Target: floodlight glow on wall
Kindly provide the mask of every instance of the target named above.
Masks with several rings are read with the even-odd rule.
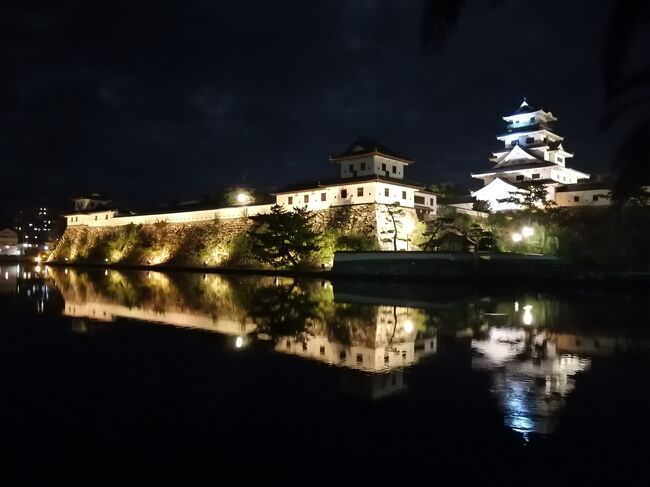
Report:
[[[525,237],[531,237],[534,233],[534,231],[532,227],[526,226],[522,228],[521,234]]]

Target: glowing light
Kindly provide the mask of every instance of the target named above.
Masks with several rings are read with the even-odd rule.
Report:
[[[534,234],[534,230],[532,227],[526,226],[522,228],[521,234],[525,237],[527,238],[532,236]]]
[[[68,270],[69,269],[65,268],[64,271],[64,272],[67,276],[68,273]]]
[[[514,233],[513,232],[512,237],[513,242],[520,242],[522,239],[522,235],[518,233]]]
[[[406,333],[410,333],[413,331],[414,327],[413,323],[410,319],[406,319],[403,324],[403,328]]]
[[[247,194],[243,193],[238,193],[236,197],[238,203],[243,204],[247,202],[249,198]]]
[[[108,276],[108,270],[105,270],[104,275],[107,276]]]
[[[515,301],[514,304],[514,308],[515,312],[518,312],[519,310],[519,305],[518,301]]]
[[[241,348],[243,345],[243,338],[240,336],[239,335],[236,339],[235,344],[236,348]]]
[[[8,280],[9,278],[9,274],[6,270],[5,275],[5,280]]]
[[[44,250],[47,251],[49,250],[49,246],[48,245],[44,245]]]
[[[38,256],[35,258],[35,262],[38,263],[42,262],[41,261],[41,257],[39,256]]]
[[[36,273],[40,273],[42,269],[40,266],[36,266],[34,270],[35,270]]]
[[[412,233],[414,231],[415,227],[415,223],[410,219],[409,219],[404,222],[404,231],[408,234]]]
[[[524,311],[522,320],[525,325],[531,325],[533,322],[533,316],[531,311],[533,307],[532,305],[526,305],[523,307]]]

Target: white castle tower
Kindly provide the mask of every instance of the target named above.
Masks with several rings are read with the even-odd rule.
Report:
[[[566,166],[566,161],[574,155],[563,148],[563,138],[554,132],[553,124],[557,120],[551,112],[531,106],[525,100],[513,114],[502,117],[507,124],[505,133],[496,138],[504,144],[503,149],[492,154],[491,160],[493,167],[487,171],[472,173],[472,177],[484,180],[484,188],[472,193],[476,199],[488,201],[494,211],[516,209],[515,205],[500,202],[497,200],[508,198],[511,192],[518,191],[534,180],[546,185],[549,199],[554,200],[556,188],[588,179],[589,175]]]

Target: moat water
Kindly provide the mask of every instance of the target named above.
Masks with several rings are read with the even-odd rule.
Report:
[[[646,292],[630,293],[579,290],[539,293],[513,287],[512,291],[452,287],[283,278],[4,265],[0,267],[0,311],[2,315],[2,395],[0,401],[3,475],[29,480],[56,475],[124,474],[134,469],[149,478],[180,473],[181,477],[209,475],[214,480],[245,482],[259,477],[272,484],[391,484],[430,483],[449,474],[459,482],[467,476],[510,483],[607,481],[641,473],[649,430],[650,301]]]

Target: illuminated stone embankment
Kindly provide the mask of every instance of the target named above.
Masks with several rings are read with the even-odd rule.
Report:
[[[130,223],[125,225],[88,226],[82,225],[69,226],[48,260],[56,262],[64,262],[155,265],[162,264],[193,265],[256,265],[246,253],[244,235],[253,222],[247,217],[225,219],[215,218],[210,221],[200,222],[174,223],[164,220],[143,224]],[[379,240],[382,229],[386,224],[384,205],[369,204],[352,206],[344,208],[331,208],[314,212],[314,223],[316,230],[321,231],[328,226],[337,228],[343,233],[373,235]],[[415,212],[411,211],[407,217],[416,220]]]

